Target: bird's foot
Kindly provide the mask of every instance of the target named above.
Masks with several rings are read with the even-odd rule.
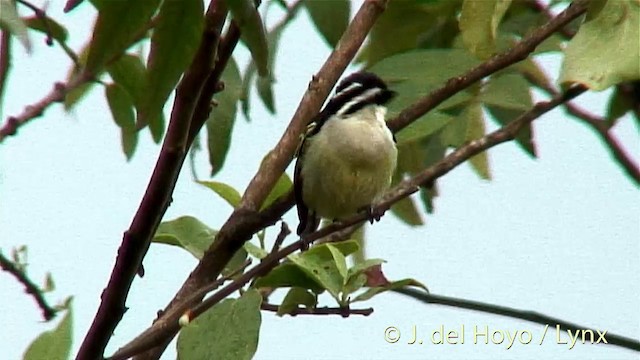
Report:
[[[372,225],[374,222],[380,221],[381,217],[385,214],[385,210],[377,209],[370,205],[367,206],[366,206],[361,210],[363,210],[367,213],[369,221]]]

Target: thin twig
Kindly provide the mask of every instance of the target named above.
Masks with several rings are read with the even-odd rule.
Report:
[[[596,132],[609,150],[616,161],[636,184],[640,186],[640,166],[634,162],[621,144],[613,135],[606,119],[589,112],[572,102],[568,102],[563,105],[568,113],[588,126]],[[552,84],[548,78],[540,79],[528,76],[528,80],[533,83],[546,92],[551,96],[557,96],[559,92]]]
[[[55,309],[48,304],[40,287],[28,278],[25,272],[18,268],[13,262],[8,259],[0,252],[0,268],[14,276],[25,288],[25,291],[33,297],[41,311],[45,321],[49,321],[55,317],[57,312]]]
[[[590,330],[595,334],[598,330],[566,321],[533,311],[522,310],[470,300],[431,294],[420,290],[408,288],[391,290],[393,291],[408,296],[424,303],[442,305],[494,314],[512,318],[519,319],[554,327],[558,326],[563,330],[581,331]],[[607,331],[605,337],[607,344],[621,347],[637,351],[640,351],[640,342],[634,339],[629,338],[611,333]]]
[[[206,14],[203,35],[199,48],[191,64],[177,87],[176,96],[166,136],[154,171],[144,196],[128,230],[125,232],[111,276],[101,298],[101,302],[95,317],[78,353],[77,359],[94,359],[103,357],[104,350],[116,327],[126,311],[125,302],[133,280],[149,247],[151,239],[167,208],[181,168],[187,153],[187,146],[192,116],[205,79],[210,72],[215,58],[221,32],[227,13],[226,7],[219,1],[212,1]]]
[[[153,325],[115,353],[112,360],[123,359],[136,353],[159,345],[175,334],[179,329],[178,319],[183,314],[185,309],[190,308],[190,316],[196,317],[242,287],[256,277],[267,273],[279,264],[280,260],[319,239],[356,224],[362,223],[370,217],[367,213],[359,213],[339,222],[335,222],[318,230],[266,257],[258,264],[224,287],[194,307],[190,306],[190,298],[164,313]],[[410,178],[404,180],[386,194],[381,201],[373,206],[373,212],[382,214],[396,202],[419,190],[419,186],[432,182],[450,171],[473,156],[494,146],[514,139],[518,132],[525,126],[543,114],[584,92],[581,88],[570,89],[564,94],[549,101],[538,103],[530,110],[500,129],[465,144],[435,164]]]
[[[17,0],[17,2],[27,7],[33,11],[36,17],[42,21],[45,30],[46,38],[45,42],[49,46],[53,46],[53,38],[52,33],[48,19],[45,11],[25,0]]]
[[[280,248],[287,236],[291,233],[290,229],[285,221],[281,221],[281,229],[274,242],[271,252],[275,252]]]
[[[286,313],[291,316],[304,315],[339,315],[343,317],[348,317],[351,315],[359,315],[368,316],[374,312],[373,308],[369,308],[361,309],[322,307],[318,308],[305,308],[297,307]],[[263,303],[261,305],[261,310],[273,312],[278,312],[279,306],[275,304]]]
[[[536,48],[542,42],[561,28],[585,12],[589,1],[579,0],[574,2],[566,9],[548,22],[531,33],[516,44],[509,50],[493,57],[487,61],[476,66],[463,75],[449,79],[442,87],[434,90],[424,97],[404,110],[393,119],[388,122],[390,128],[396,132],[408,125],[413,121],[433,109],[447,99],[474,83],[488,76],[513,64],[526,59]]]

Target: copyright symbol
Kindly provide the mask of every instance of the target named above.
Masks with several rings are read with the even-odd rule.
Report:
[[[400,333],[399,329],[393,326],[390,326],[385,329],[384,334],[384,339],[389,343],[396,343],[400,338]]]

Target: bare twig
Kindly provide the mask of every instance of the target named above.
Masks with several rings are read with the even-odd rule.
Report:
[[[125,233],[109,282],[102,295],[102,301],[92,324],[77,355],[77,359],[91,359],[102,358],[104,350],[115,328],[124,315],[126,298],[135,275],[149,246],[151,239],[169,204],[175,184],[186,155],[191,120],[197,101],[215,58],[222,27],[227,14],[226,8],[221,1],[211,1],[205,19],[205,27],[200,45],[192,63],[177,87],[176,97],[167,132],[156,166],[144,196],[129,229]]]
[[[359,315],[368,316],[374,312],[373,308],[358,309],[344,308],[333,308],[329,307],[311,308],[305,308],[297,307],[286,314],[293,316],[302,315],[339,315],[343,317],[348,317],[351,315]],[[279,306],[275,304],[263,303],[261,305],[261,310],[273,312],[278,312]]]
[[[8,259],[0,252],[0,268],[14,276],[25,288],[26,293],[30,294],[36,302],[42,313],[43,318],[48,321],[54,318],[57,312],[55,309],[48,305],[48,304],[41,289],[32,281],[27,277],[26,273],[17,267],[13,262]]]
[[[568,113],[574,116],[574,117],[593,129],[599,136],[609,150],[616,161],[636,184],[640,186],[640,166],[635,163],[620,143],[613,135],[610,128],[607,123],[607,120],[589,112],[572,102],[568,102],[563,105]],[[552,96],[557,96],[559,92],[548,79],[540,79],[532,77],[527,77],[530,81]]]
[[[186,308],[190,308],[190,316],[196,317],[242,287],[256,277],[267,273],[279,264],[280,260],[317,240],[369,219],[369,215],[363,212],[352,216],[342,221],[333,223],[314,232],[266,257],[258,264],[196,306],[191,307],[190,302],[192,298],[178,304],[173,308],[166,312],[150,327],[129,343],[116,352],[112,359],[123,359],[136,353],[131,350],[142,351],[159,345],[175,334],[179,329],[178,320]],[[583,88],[573,88],[549,101],[538,103],[532,109],[498,130],[465,144],[435,164],[412,177],[401,182],[384,196],[381,202],[374,204],[373,209],[374,213],[383,213],[387,210],[396,202],[419,190],[419,186],[432,182],[450,171],[473,156],[494,146],[514,139],[518,132],[525,126],[543,114],[584,92]]]
[[[8,117],[6,122],[0,128],[0,144],[7,136],[11,136],[16,134],[18,128],[33,119],[43,115],[44,112],[51,104],[63,101],[66,95],[72,90],[87,82],[91,81],[94,77],[89,74],[84,73],[74,78],[67,83],[58,82],[54,84],[53,89],[43,98],[37,102],[24,108],[23,112],[15,116]]]
[[[275,252],[280,248],[287,236],[291,233],[290,229],[285,221],[281,221],[281,229],[274,242],[271,252]]]
[[[397,289],[392,291],[408,296],[424,303],[442,305],[494,314],[528,321],[554,327],[557,326],[564,330],[581,331],[590,329],[593,333],[597,333],[597,329],[591,329],[589,327],[569,322],[543,314],[537,312],[517,309],[491,304],[470,300],[431,294],[420,290],[407,288]],[[640,351],[640,342],[636,340],[611,333],[607,331],[605,337],[607,344],[621,347],[637,351]]]

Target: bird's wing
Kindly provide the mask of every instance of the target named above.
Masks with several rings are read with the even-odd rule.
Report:
[[[317,226],[317,219],[315,219],[315,215],[310,211],[304,202],[302,193],[303,189],[303,183],[304,179],[302,175],[302,171],[303,155],[306,139],[315,134],[317,122],[313,122],[307,127],[307,131],[301,141],[296,153],[297,158],[294,170],[294,192],[295,198],[299,221],[297,232],[298,235],[302,234],[309,226],[313,232]]]

